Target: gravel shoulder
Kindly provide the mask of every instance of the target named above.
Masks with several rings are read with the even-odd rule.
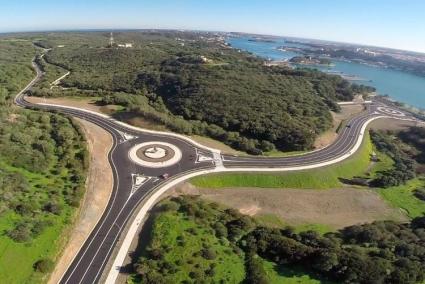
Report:
[[[84,120],[76,119],[80,124],[85,134],[90,155],[90,164],[89,168],[85,195],[77,217],[73,226],[69,231],[63,233],[68,236],[68,241],[60,255],[55,268],[50,278],[48,283],[57,283],[70,264],[84,242],[102,215],[110,197],[113,185],[113,178],[112,171],[107,156],[113,144],[111,135],[100,127]]]

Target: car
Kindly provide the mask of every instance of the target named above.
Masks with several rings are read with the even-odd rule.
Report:
[[[164,179],[168,179],[169,178],[169,174],[167,173],[165,173],[161,175],[160,178]]]
[[[351,125],[349,124],[345,126],[348,128],[351,128]]]

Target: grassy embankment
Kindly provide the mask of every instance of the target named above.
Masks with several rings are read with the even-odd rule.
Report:
[[[303,171],[289,172],[263,173],[227,173],[213,174],[205,176],[196,177],[191,180],[191,183],[198,187],[209,188],[240,187],[280,188],[312,188],[323,189],[339,187],[342,185],[339,178],[351,178],[355,176],[360,176],[364,174],[370,163],[370,157],[373,147],[367,133],[360,149],[353,156],[342,162],[337,164],[322,168]]]
[[[401,208],[410,218],[420,217],[425,215],[425,202],[419,199],[414,196],[413,191],[418,188],[424,186],[424,182],[421,178],[417,178],[407,182],[407,184],[395,187],[391,187],[383,189],[379,189],[378,192],[385,200],[395,207]]]
[[[310,188],[323,189],[340,187],[342,185],[339,178],[351,178],[355,176],[363,176],[374,177],[379,172],[391,168],[395,162],[389,156],[376,150],[370,140],[369,136],[365,136],[366,138],[359,151],[350,158],[341,163],[323,168],[306,171],[279,173],[234,173],[216,174],[205,176],[197,177],[191,180],[193,185],[203,188],[247,187],[272,188]],[[413,191],[419,187],[423,187],[424,183],[423,179],[420,177],[409,181],[404,185],[382,189],[377,189],[377,191],[388,203],[397,208],[401,208],[411,218],[421,216],[425,214],[425,203],[414,196]],[[281,221],[271,216],[260,217],[260,221],[264,218],[266,223],[270,224],[283,225]],[[370,165],[370,153],[376,152],[379,161]],[[316,223],[312,228],[321,232],[326,232],[327,229]]]

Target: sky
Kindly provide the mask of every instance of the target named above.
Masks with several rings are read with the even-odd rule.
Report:
[[[199,30],[232,31],[311,38],[372,45],[425,52],[425,0],[172,0],[67,0],[0,0],[0,32],[82,29],[133,29],[142,28],[193,29]]]

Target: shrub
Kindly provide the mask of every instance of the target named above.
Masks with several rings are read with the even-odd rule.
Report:
[[[42,273],[46,273],[52,271],[52,270],[54,266],[54,262],[49,259],[41,259],[36,262],[35,262],[33,266],[35,271],[41,272]]]
[[[7,232],[7,235],[12,239],[17,242],[26,242],[30,240],[31,240],[32,232],[31,234],[31,229],[27,223],[20,223],[12,230]]]
[[[423,201],[425,201],[425,189],[422,188],[414,190],[414,196]]]

